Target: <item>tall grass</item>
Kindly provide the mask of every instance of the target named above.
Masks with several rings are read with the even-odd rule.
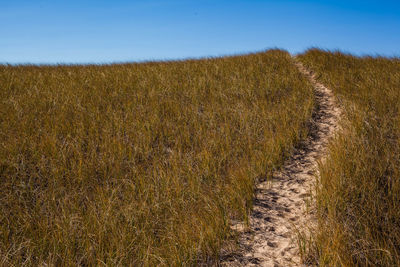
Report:
[[[229,225],[231,219],[245,220],[252,204],[253,188],[257,179],[268,179],[273,170],[280,167],[283,160],[297,142],[307,134],[307,125],[313,106],[312,86],[297,70],[287,52],[272,50],[263,53],[212,59],[95,66],[0,66],[0,264],[10,266],[33,265],[145,265],[189,265],[218,256],[221,245],[231,235]]]
[[[319,216],[319,230],[315,237],[319,264],[330,266],[400,266],[400,103],[400,60],[380,57],[357,57],[337,52],[329,52],[313,49],[298,58],[318,74],[321,81],[334,90],[344,109],[343,131],[330,148],[330,156],[326,163],[321,166],[321,179],[317,197]]]

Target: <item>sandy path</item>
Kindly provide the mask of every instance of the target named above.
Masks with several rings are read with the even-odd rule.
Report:
[[[250,228],[243,232],[239,240],[240,246],[240,251],[233,254],[225,255],[219,264],[223,266],[300,266],[299,250],[297,242],[298,232],[307,233],[315,221],[312,209],[314,205],[310,197],[315,185],[315,178],[318,173],[317,162],[326,158],[327,142],[337,129],[338,119],[340,115],[340,110],[336,105],[332,91],[316,81],[315,77],[300,63],[295,60],[297,66],[302,73],[308,77],[314,86],[315,96],[317,107],[314,112],[309,136],[285,163],[282,169],[274,174],[272,181],[266,181],[259,184],[256,188],[256,195],[253,209],[250,219]],[[243,231],[243,227],[240,223],[233,226],[239,231]]]

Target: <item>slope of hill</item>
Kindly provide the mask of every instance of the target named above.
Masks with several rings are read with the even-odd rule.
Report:
[[[231,238],[230,219],[246,220],[252,205],[253,191],[256,181],[270,178],[273,172],[280,167],[295,145],[307,135],[307,123],[310,119],[314,103],[311,84],[297,69],[288,53],[276,49],[267,52],[243,56],[188,61],[94,66],[0,66],[0,263],[6,265],[125,265],[189,265],[197,261],[217,257],[224,240]]]
[[[321,166],[321,178],[317,197],[319,224],[319,229],[314,238],[314,252],[320,264],[330,266],[400,266],[400,91],[400,60],[395,58],[367,57],[357,57],[338,52],[334,53],[313,49],[298,57],[304,64],[316,72],[320,81],[332,88],[342,104],[345,118],[342,123],[342,132],[330,148],[330,156],[326,163]]]

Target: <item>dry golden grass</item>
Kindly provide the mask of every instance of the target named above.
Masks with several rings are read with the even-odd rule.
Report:
[[[329,52],[313,49],[298,57],[302,62],[318,74],[321,81],[334,90],[344,109],[343,131],[330,147],[330,157],[325,164],[321,166],[321,179],[317,196],[319,224],[318,233],[314,236],[316,255],[320,265],[335,266],[400,266],[400,103],[400,60],[395,58],[367,57],[357,57],[337,52]]]
[[[14,266],[31,265],[145,265],[192,265],[199,261],[217,257],[224,239],[232,238],[229,225],[231,219],[245,219],[251,207],[254,185],[258,178],[267,179],[273,170],[280,167],[283,160],[299,140],[307,134],[307,124],[313,108],[313,95],[311,86],[294,65],[289,54],[283,51],[273,50],[267,52],[243,56],[188,61],[95,66],[0,66],[0,265]]]

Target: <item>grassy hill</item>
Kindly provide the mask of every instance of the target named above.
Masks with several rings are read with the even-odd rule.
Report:
[[[307,134],[307,125],[314,105],[311,84],[298,72],[288,52],[272,50],[263,53],[211,59],[133,64],[70,66],[0,66],[0,263],[8,266],[35,265],[145,265],[187,265],[217,257],[224,240],[233,238],[228,224],[231,219],[245,220],[252,204],[253,188],[257,179],[268,179],[274,169],[279,168],[295,144]]]
[[[317,196],[319,224],[319,229],[315,236],[315,254],[320,264],[330,266],[400,266],[400,102],[400,58],[358,57],[337,52],[330,52],[312,49],[299,57],[303,63],[319,75],[319,81],[333,89],[345,112],[342,124],[342,132],[330,147],[330,158],[321,168],[321,179]]]

